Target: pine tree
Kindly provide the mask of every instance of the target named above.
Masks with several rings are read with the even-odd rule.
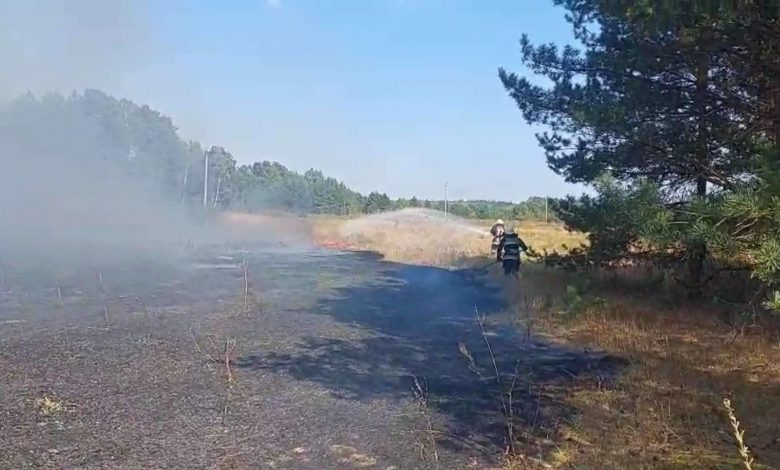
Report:
[[[521,41],[523,62],[534,72],[548,79],[553,85],[546,88],[500,68],[499,77],[529,123],[547,125],[551,130],[537,136],[547,156],[549,166],[569,181],[591,183],[607,172],[621,182],[653,181],[663,189],[670,202],[685,203],[705,199],[709,191],[732,190],[746,183],[757,164],[759,149],[754,135],[745,130],[758,119],[745,111],[744,100],[735,98],[744,94],[745,88],[736,83],[732,55],[723,53],[725,31],[731,31],[733,19],[729,17],[720,23],[716,13],[693,5],[660,1],[554,0],[567,10],[567,16],[583,51],[568,46],[560,49],[553,44],[534,46],[525,35]],[[707,245],[699,239],[692,237],[687,240],[691,285],[699,285]]]

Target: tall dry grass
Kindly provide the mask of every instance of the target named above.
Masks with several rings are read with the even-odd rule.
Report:
[[[559,448],[552,461],[559,468],[675,468],[700,469],[741,468],[744,459],[735,448],[729,419],[722,406],[723,398],[728,397],[739,405],[740,423],[750,431],[750,449],[755,459],[752,468],[780,468],[780,435],[776,417],[780,415],[780,344],[771,331],[732,322],[734,315],[726,306],[687,302],[657,293],[638,295],[617,282],[609,282],[613,275],[564,273],[537,266],[527,267],[523,292],[512,285],[505,290],[513,303],[525,302],[530,294],[537,326],[549,340],[567,345],[601,350],[627,359],[631,365],[611,385],[573,384],[564,400],[578,411],[577,419],[560,426]]]
[[[388,261],[433,266],[453,266],[466,259],[486,256],[490,254],[491,239],[489,222],[484,225],[459,219],[447,221],[440,219],[407,217],[401,213],[396,217],[384,214],[380,217],[370,216],[357,219],[326,217],[314,217],[310,219],[313,237],[322,245],[361,250],[372,251],[382,254]],[[515,226],[522,239],[534,250],[561,250],[563,246],[577,246],[586,239],[580,234],[567,232],[561,224],[547,224],[531,222],[518,222]]]

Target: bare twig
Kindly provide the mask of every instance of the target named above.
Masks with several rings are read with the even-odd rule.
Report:
[[[228,338],[225,343],[225,360],[224,360],[226,368],[227,374],[227,380],[228,384],[232,384],[234,379],[232,373],[230,365],[230,358],[235,347],[236,341],[237,340]]]
[[[484,327],[484,316],[480,315],[479,310],[475,304],[475,314],[479,325],[481,330],[482,335],[488,349],[494,368],[496,381],[500,386],[501,382],[501,377],[498,365],[490,343],[488,338],[487,333]]]
[[[104,317],[107,329],[111,328],[108,303],[108,294],[103,278],[102,273],[98,273],[98,278],[101,290],[103,294],[104,298]]]
[[[475,360],[473,356],[468,349],[465,343],[459,342],[459,351],[464,358],[467,362],[470,370],[476,374],[479,378],[483,378],[483,376],[477,365]]]
[[[210,360],[216,362],[214,358],[206,351],[202,349],[192,329],[192,328],[189,329],[196,351],[200,353],[206,357]]]
[[[523,299],[525,307],[526,313],[526,332],[525,341],[529,343],[532,333],[533,325],[532,320],[532,316],[531,307],[527,295],[523,294]]]
[[[209,361],[219,365],[224,365],[225,369],[225,380],[227,388],[223,409],[222,407],[223,416],[227,415],[234,385],[236,381],[231,365],[233,355],[236,349],[237,341],[235,338],[226,338],[224,342],[224,347],[219,347],[210,334],[206,336],[209,347],[209,350],[202,348],[194,333],[190,328],[190,333],[196,350],[209,360]]]
[[[217,354],[213,356],[209,356],[216,362],[221,362],[220,358],[219,357],[219,349],[214,342],[213,338],[210,335],[206,337],[209,343],[209,344],[214,352]]]
[[[245,313],[249,312],[248,304],[249,294],[248,269],[248,264],[246,259],[244,256],[243,262],[244,284],[244,309]]]
[[[484,322],[485,317],[479,313],[477,306],[475,304],[475,313],[483,339],[490,355],[495,375],[495,380],[498,386],[496,392],[498,403],[505,420],[506,438],[506,451],[511,454],[515,454],[515,426],[514,405],[515,397],[514,395],[517,385],[519,374],[520,361],[517,361],[511,383],[508,387],[504,387],[500,369],[487,333]],[[460,352],[469,364],[469,367],[478,377],[483,378],[475,361],[465,344],[459,342],[459,348]]]
[[[515,440],[514,425],[515,420],[513,403],[514,395],[514,391],[516,386],[520,362],[517,361],[511,385],[506,393],[507,397],[505,402],[502,397],[502,403],[504,407],[504,413],[506,420],[507,442],[507,447],[510,452],[514,454],[514,444]]]
[[[98,278],[101,288],[103,294],[106,295],[108,294],[105,285],[103,278],[102,273],[98,273]]]
[[[437,443],[430,413],[428,409],[428,396],[429,396],[427,380],[424,377],[422,384],[417,376],[413,376],[414,384],[412,390],[417,400],[418,405],[418,409],[424,418],[427,426],[426,432],[431,449],[432,456],[435,462],[439,462],[437,447]],[[421,456],[423,456],[425,451],[425,446],[420,443],[420,448]]]
[[[225,359],[224,361],[226,369],[227,391],[223,412],[223,416],[227,416],[228,409],[234,383],[234,379],[230,365],[230,359],[236,343],[235,339],[228,338],[225,342]]]
[[[533,435],[536,429],[538,422],[539,415],[541,407],[541,388],[540,388],[537,395],[536,405],[536,409],[533,421],[531,426],[528,430],[527,437],[529,441]]]

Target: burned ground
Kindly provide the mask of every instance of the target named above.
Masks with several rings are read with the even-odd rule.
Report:
[[[87,265],[62,270],[56,265],[4,262],[0,311],[0,434],[0,466],[7,468],[44,467],[65,468],[460,468],[490,465],[505,447],[506,419],[496,392],[494,367],[474,312],[485,314],[485,327],[506,387],[514,381],[513,406],[518,435],[540,435],[574,411],[561,406],[554,396],[535,392],[563,387],[577,376],[600,376],[606,372],[598,358],[556,348],[518,333],[493,287],[453,271],[383,262],[376,255],[308,250],[253,251],[249,252],[201,252],[173,262],[140,258],[121,266]],[[459,348],[465,347],[474,359],[480,378]],[[426,407],[414,393],[417,382],[426,394]]]

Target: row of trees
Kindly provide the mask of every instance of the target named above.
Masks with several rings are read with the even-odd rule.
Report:
[[[321,171],[310,169],[302,175],[287,168],[276,162],[264,161],[238,167],[233,156],[222,147],[213,147],[204,153],[197,143],[189,143],[195,155],[205,155],[195,161],[196,177],[186,184],[186,192],[191,200],[202,198],[204,178],[204,158],[208,157],[209,173],[212,180],[207,184],[212,195],[211,205],[227,209],[256,210],[272,208],[311,214],[369,214],[408,208],[427,208],[443,211],[446,203],[440,200],[422,200],[415,198],[393,200],[384,193],[372,192],[365,196],[348,188],[344,183],[323,175]],[[451,213],[462,217],[484,219],[498,218],[515,219],[557,220],[552,210],[548,210],[545,198],[533,197],[521,203],[482,200],[472,201],[451,201],[446,209]]]
[[[97,90],[65,96],[50,94],[39,99],[31,95],[23,96],[0,112],[0,118],[10,134],[3,141],[19,143],[18,149],[6,148],[5,156],[10,159],[17,158],[13,154],[28,154],[25,160],[31,167],[27,173],[35,172],[35,168],[59,168],[50,173],[63,173],[63,167],[72,168],[61,180],[63,187],[75,188],[83,195],[98,198],[106,196],[90,192],[90,188],[96,188],[95,181],[108,168],[127,176],[115,189],[115,197],[129,197],[130,184],[158,197],[176,201],[187,206],[252,211],[275,209],[311,214],[347,214],[374,213],[410,207],[424,207],[444,210],[444,202],[409,199],[392,200],[385,194],[373,192],[365,196],[348,188],[345,184],[312,168],[301,175],[276,162],[263,161],[241,166],[229,151],[216,145],[206,150],[196,141],[185,142],[180,138],[171,119],[146,106],[140,106],[128,100],[117,99]],[[479,218],[542,218],[544,214],[544,199],[536,198],[520,204],[491,201],[461,201],[450,203],[449,210],[456,215]],[[19,161],[8,160],[7,170],[20,167]],[[22,132],[29,134],[23,139],[19,137]]]
[[[195,175],[186,184],[185,193],[190,201],[194,203],[202,200],[204,193],[204,185],[209,188],[205,193],[212,195],[204,202],[208,206],[225,209],[254,211],[269,209],[276,209],[304,213],[331,214],[345,214],[358,213],[368,209],[368,200],[360,194],[347,188],[343,183],[324,175],[319,171],[311,169],[303,174],[295,172],[276,162],[262,161],[247,165],[238,165],[232,155],[222,147],[215,146],[204,153],[197,144],[192,144],[201,155],[189,168]],[[208,181],[204,181],[206,162],[208,162]]]
[[[384,193],[372,192],[365,196],[348,188],[341,182],[323,175],[321,171],[310,169],[302,175],[288,169],[279,163],[265,161],[237,167],[234,158],[221,147],[213,147],[205,154],[209,156],[210,175],[217,180],[210,183],[210,190],[213,195],[212,205],[230,209],[253,210],[272,208],[288,210],[310,214],[369,214],[408,208],[426,208],[443,211],[446,203],[440,200],[422,200],[415,198],[393,200]],[[466,218],[487,219],[505,218],[512,219],[557,220],[553,212],[547,208],[545,198],[535,197],[520,203],[481,200],[473,201],[450,201],[446,208],[452,214]],[[188,190],[191,197],[201,197],[202,191],[202,174],[194,185],[190,185]]]
[[[96,179],[112,176],[112,197],[126,199],[141,192],[159,200],[176,201],[187,206],[204,206],[212,208],[247,210],[280,209],[305,213],[347,214],[386,209],[387,195],[372,194],[367,197],[349,189],[342,183],[313,169],[301,175],[277,163],[264,161],[248,165],[238,165],[234,157],[224,148],[215,146],[205,150],[198,142],[181,140],[171,119],[148,107],[123,99],[116,99],[96,89],[66,96],[50,93],[40,98],[27,94],[0,109],[0,129],[6,144],[3,153],[6,176],[11,177],[17,171],[61,174],[55,183],[72,193],[77,190],[83,199],[109,197],[97,189]],[[45,185],[43,177],[33,180]]]
[[[553,0],[556,5],[563,6],[580,48],[550,44],[534,45],[528,37],[521,38],[522,62],[534,73],[547,79],[548,87],[500,68],[499,77],[529,123],[549,128],[536,137],[546,153],[549,166],[569,181],[594,184],[599,192],[595,197],[569,198],[556,204],[560,216],[570,227],[590,233],[589,262],[606,263],[642,252],[670,255],[687,265],[687,283],[693,293],[703,292],[706,267],[738,260],[765,284],[769,307],[780,309],[780,294],[775,290],[780,278],[780,49],[780,1],[774,0],[743,2],[670,2],[663,0]]]
[[[525,201],[518,203],[488,200],[467,200],[447,201],[447,211],[457,216],[474,219],[536,220],[558,221],[557,215],[544,197],[531,197]],[[411,199],[400,199],[395,203],[396,208],[418,207],[427,208],[443,211],[446,203],[442,200],[420,200],[413,198]]]

